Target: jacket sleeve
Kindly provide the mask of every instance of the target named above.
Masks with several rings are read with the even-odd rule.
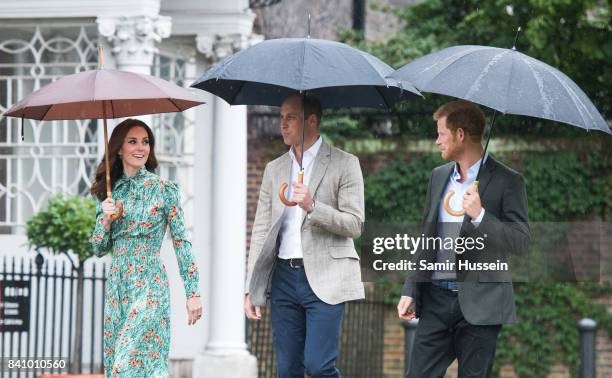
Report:
[[[185,224],[183,211],[180,204],[180,191],[177,184],[169,181],[165,183],[164,196],[167,223],[169,227],[170,233],[178,264],[180,274],[184,284],[185,292],[187,298],[196,297],[200,297],[199,286],[199,273],[192,251],[192,247]]]
[[[337,209],[327,204],[316,201],[314,210],[310,214],[309,221],[329,232],[339,235],[355,239],[361,235],[364,218],[364,186],[362,173],[358,158],[354,156],[350,156],[343,174],[340,178],[337,197],[338,203]]]
[[[94,254],[99,257],[101,257],[108,253],[112,248],[111,232],[111,228],[105,228],[103,221],[103,217],[104,215],[101,207],[101,203],[99,200],[96,205],[96,220],[94,230],[91,239]]]
[[[251,234],[250,245],[248,257],[247,274],[245,285],[245,293],[248,293],[255,263],[260,253],[267,234],[271,226],[272,206],[272,187],[273,183],[270,174],[269,164],[264,171],[262,181],[260,188],[258,203]]]
[[[507,251],[511,254],[520,255],[525,255],[528,251],[530,240],[530,231],[528,223],[528,206],[526,190],[523,177],[519,174],[514,174],[510,175],[504,187],[501,208],[502,206],[501,214],[499,218],[485,209],[485,214],[477,228],[470,222],[465,222],[464,226],[466,234],[476,236],[482,236],[487,235],[487,247],[500,251]]]

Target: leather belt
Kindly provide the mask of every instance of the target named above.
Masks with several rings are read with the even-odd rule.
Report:
[[[456,281],[448,280],[432,280],[432,284],[442,289],[449,290],[455,292],[459,291],[458,290],[458,286]]]
[[[303,260],[302,258],[298,258],[284,259],[278,258],[278,259],[280,262],[289,266],[292,268],[297,269],[302,268],[304,264],[303,265]]]

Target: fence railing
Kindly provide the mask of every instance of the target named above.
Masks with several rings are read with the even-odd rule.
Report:
[[[73,363],[76,311],[77,303],[77,273],[69,262],[46,259],[39,253],[35,258],[27,257],[3,257],[0,267],[0,356],[22,359],[62,358],[66,360],[68,370]],[[82,349],[80,364],[83,373],[101,373],[103,369],[102,363],[103,341],[103,297],[105,285],[105,266],[96,270],[96,264],[86,265],[83,287],[83,322],[81,331]],[[26,373],[27,378],[43,373],[55,373],[60,371],[49,369]],[[5,371],[6,367],[0,365],[0,377],[18,377],[11,372]]]
[[[372,290],[365,301],[348,302],[345,307],[340,343],[340,352],[337,365],[341,372],[343,377],[352,378],[383,378],[384,326],[385,313],[389,305],[377,299],[385,297],[377,290]],[[273,343],[269,308],[264,308],[262,312],[262,320],[256,322],[248,321],[247,326],[247,342],[250,352],[257,357],[259,378],[277,378],[275,353]]]

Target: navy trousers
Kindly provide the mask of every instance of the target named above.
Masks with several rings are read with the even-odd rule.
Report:
[[[304,371],[311,377],[315,378],[324,377],[342,377],[335,365],[339,350],[339,339],[344,307],[344,304],[330,305],[320,300],[313,292],[307,280],[304,268],[292,268],[286,263],[279,260],[275,267],[271,284],[271,315],[272,329],[277,361],[278,377],[283,378],[304,378]]]

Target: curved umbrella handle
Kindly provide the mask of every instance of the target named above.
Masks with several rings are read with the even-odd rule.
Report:
[[[104,127],[104,137],[105,145],[104,143],[105,151],[104,158],[105,162],[106,180],[106,184],[107,198],[112,198],[111,182],[110,171],[110,166],[108,154],[108,136],[107,123],[106,118],[103,119]],[[111,220],[114,221],[124,217],[124,211],[122,203],[123,202],[117,201],[116,212],[111,216]],[[102,101],[102,107],[104,116],[106,116],[106,108],[105,101]]]
[[[296,202],[290,201],[286,198],[285,193],[285,191],[288,187],[288,183],[284,183],[280,186],[279,193],[279,197],[281,201],[284,205],[290,207],[295,206],[298,204]],[[298,183],[302,184],[303,182],[303,178],[304,174],[303,170],[298,171]]]
[[[444,208],[447,213],[453,216],[459,217],[460,216],[464,216],[465,214],[465,210],[454,210],[450,205],[450,199],[454,196],[455,192],[451,190],[446,195],[444,199]],[[479,184],[479,182],[477,181],[473,181],[475,182],[471,185],[474,186],[477,191]]]
[[[114,221],[118,219],[120,219],[124,217],[124,209],[123,205],[121,201],[118,201],[117,204],[115,213],[112,216],[111,214],[111,219]]]
[[[115,213],[111,215],[111,220],[114,221],[123,218],[124,214],[124,210],[123,205],[121,200],[117,201],[116,206]],[[107,198],[111,198],[112,200],[112,192],[108,191],[107,192]]]

